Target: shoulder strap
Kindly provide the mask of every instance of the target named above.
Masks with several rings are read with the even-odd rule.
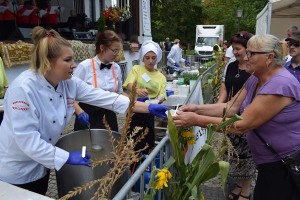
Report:
[[[285,162],[275,150],[270,144],[265,141],[257,131],[256,129],[253,129],[253,131],[256,135],[264,144],[267,148],[279,158],[280,158],[281,162],[283,162],[285,165]]]
[[[280,160],[284,163],[285,163],[284,161],[272,146],[264,140],[261,136],[257,131],[256,129],[253,129],[253,131],[258,138],[262,141],[267,148],[279,158],[280,158]],[[250,103],[251,102],[252,102],[254,98],[255,94],[256,91],[258,87],[258,83],[257,83],[253,91],[251,99]]]

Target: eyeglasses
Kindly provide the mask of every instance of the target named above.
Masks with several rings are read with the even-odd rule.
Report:
[[[300,42],[292,41],[294,42],[289,41],[288,43],[287,41],[287,44],[289,47],[294,46],[295,47],[299,47],[300,46]]]
[[[259,52],[251,51],[247,50],[246,52],[246,56],[249,58],[256,54],[264,54],[273,53],[271,52]]]
[[[108,49],[110,49],[113,53],[113,55],[118,55],[120,52],[120,50],[116,49],[115,50],[110,48],[109,46]]]

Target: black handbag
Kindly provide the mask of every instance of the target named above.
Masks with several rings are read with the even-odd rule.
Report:
[[[264,143],[266,147],[276,155],[287,168],[291,177],[292,180],[297,189],[300,190],[300,150],[293,154],[285,157],[283,158],[281,158],[279,154],[275,151],[273,147],[269,144],[260,136],[256,130],[253,130],[257,137]]]

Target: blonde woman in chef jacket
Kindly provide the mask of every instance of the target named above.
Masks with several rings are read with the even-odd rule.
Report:
[[[70,120],[74,112],[74,104],[75,100],[97,106],[112,110],[118,113],[125,113],[129,105],[129,101],[128,97],[94,87],[75,77],[71,77],[76,66],[73,58],[74,54],[69,42],[60,36],[56,31],[52,30],[48,31],[41,27],[35,27],[32,34],[34,46],[32,57],[32,68],[20,74],[10,85],[6,93],[4,100],[4,118],[0,128],[0,180],[26,189],[44,195],[47,189],[49,174],[49,169],[54,169],[59,170],[64,164],[88,166],[90,156],[88,152],[84,158],[81,157],[81,149],[73,152],[68,152],[55,146],[62,132],[66,125]],[[157,104],[148,105],[141,102],[136,102],[134,108],[134,112],[151,113],[160,117],[166,117],[165,112],[167,108]]]
[[[105,31],[100,33],[97,38],[96,45],[96,56],[90,59],[87,59],[81,62],[77,67],[74,73],[74,75],[89,84],[96,88],[100,88],[107,91],[114,92],[120,94],[123,92],[122,83],[122,75],[120,66],[116,63],[114,61],[122,50],[122,41],[116,33],[110,30]],[[79,115],[78,116],[75,121],[74,128],[75,131],[85,129],[87,128],[88,123],[90,123],[90,128],[97,129],[105,129],[103,122],[104,115],[111,129],[118,132],[118,125],[117,120],[116,113],[110,110],[103,108],[101,108],[84,103],[79,102],[79,106],[86,112],[83,116]],[[89,122],[86,123],[85,116],[89,115]]]

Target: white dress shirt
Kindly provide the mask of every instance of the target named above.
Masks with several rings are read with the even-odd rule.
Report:
[[[182,58],[182,50],[179,46],[179,44],[175,44],[177,45],[173,45],[170,52],[169,53],[167,57],[167,66],[173,67],[175,63],[185,62],[185,59]]]
[[[109,69],[105,68],[101,70],[100,69],[101,62],[98,57],[99,56],[95,56],[94,58],[96,74],[97,74],[97,82],[98,87],[102,89],[107,91],[114,92],[115,82],[112,71],[112,68]],[[94,85],[94,76],[92,66],[92,59],[87,59],[79,63],[74,72],[74,75],[84,81],[90,85]],[[111,64],[113,65],[116,77],[116,81],[118,87],[116,92],[120,94],[123,92],[122,83],[122,75],[120,66],[117,63],[113,62]]]
[[[0,127],[0,180],[14,184],[22,184],[34,181],[43,177],[46,173],[46,168],[59,170],[64,165],[68,158],[69,152],[54,146],[59,139],[64,128],[71,118],[74,112],[74,102],[75,100],[97,106],[112,110],[118,113],[125,113],[129,104],[129,99],[125,96],[103,90],[99,88],[95,89],[76,77],[60,82],[56,89],[41,75],[39,75],[31,70],[27,70],[15,79],[8,89],[4,99],[4,109],[5,113],[3,121]]]

